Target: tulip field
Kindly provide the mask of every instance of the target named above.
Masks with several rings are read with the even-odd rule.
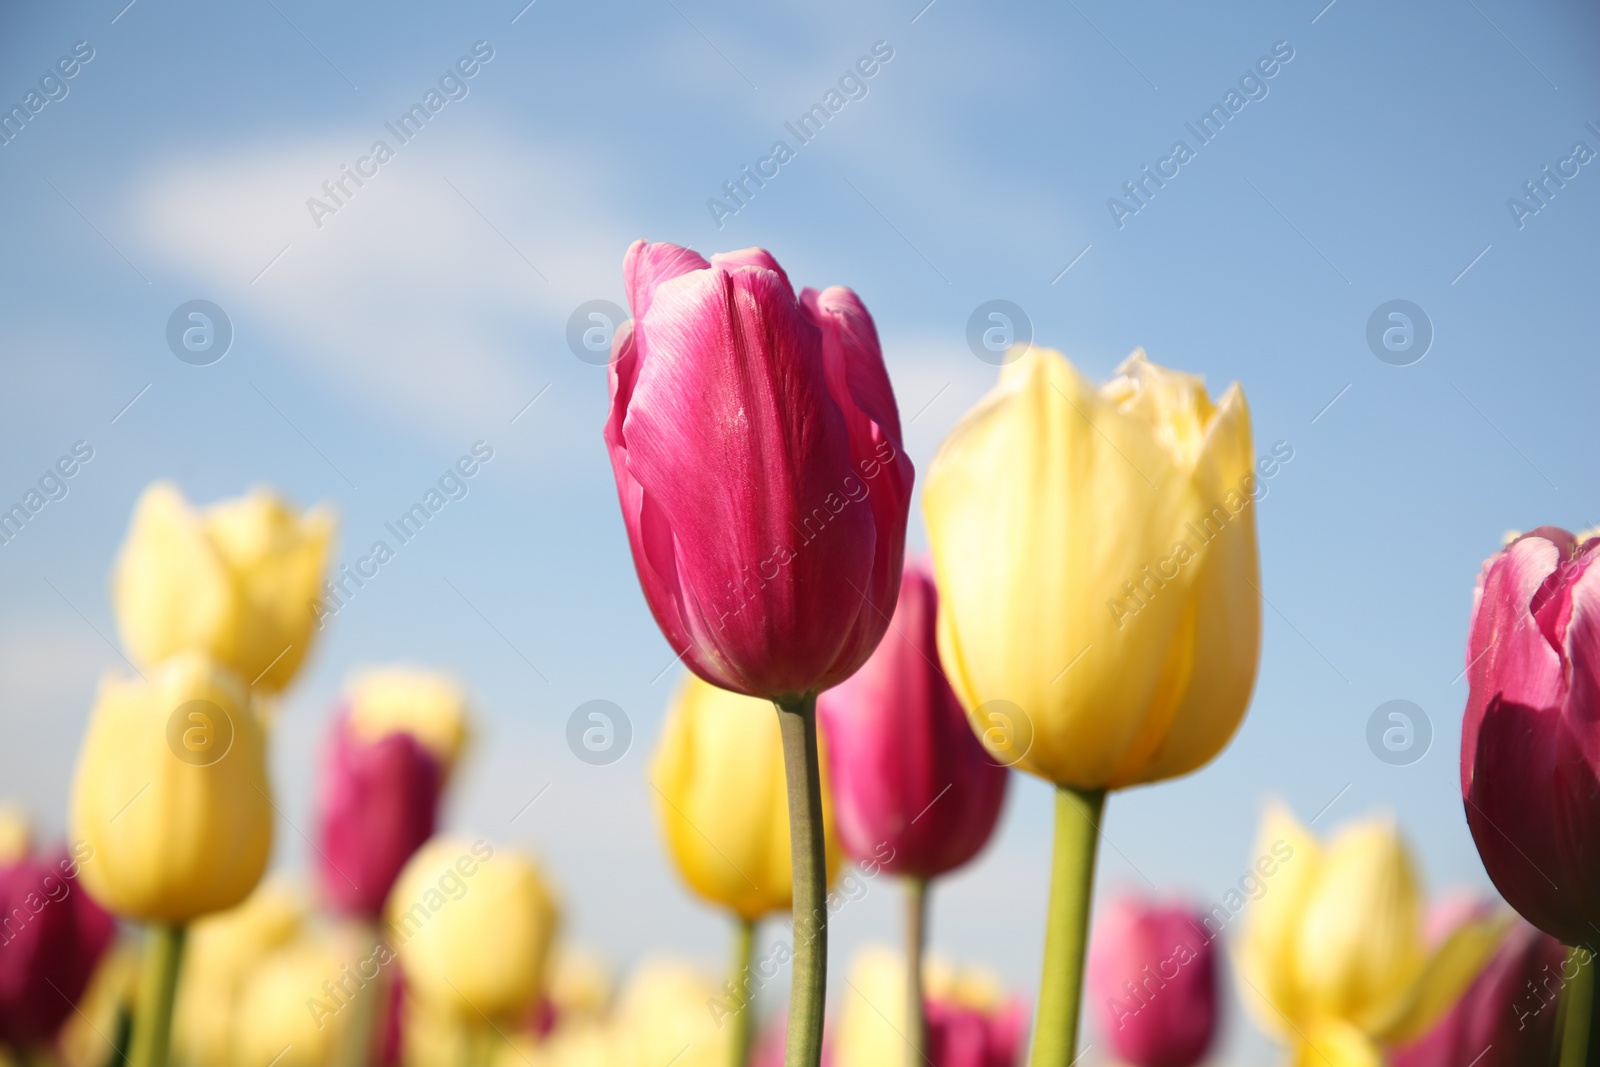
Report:
[[[1103,0],[720,6],[699,0],[204,5],[188,0],[114,0],[0,13],[0,197],[7,210],[0,322],[0,1067],[1600,1067],[1600,569],[1600,469],[1584,443],[1596,378],[1600,123],[1599,13],[1581,2],[1126,4]]]

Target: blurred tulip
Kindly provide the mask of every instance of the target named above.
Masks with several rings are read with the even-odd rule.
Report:
[[[52,1038],[86,990],[96,965],[115,935],[115,921],[78,887],[79,861],[64,851],[19,859],[0,867],[0,998],[0,1043],[23,1048]]]
[[[1581,541],[1563,529],[1544,526],[1518,538],[1485,562],[1478,580],[1467,650],[1469,695],[1462,727],[1461,784],[1467,820],[1486,870],[1503,897],[1531,923],[1569,946],[1591,943],[1600,920],[1600,852],[1592,843],[1600,838],[1600,739],[1593,728],[1600,709],[1600,614],[1591,603],[1600,589],[1600,569],[1589,579],[1590,564],[1600,555],[1600,537]]]
[[[877,861],[889,873],[927,880],[963,865],[981,849],[993,832],[1004,800],[1008,776],[1006,768],[993,760],[976,737],[938,662],[936,623],[938,596],[930,572],[922,565],[910,564],[905,569],[890,630],[861,671],[818,698],[818,709],[827,739],[839,838],[848,856],[865,861]]]
[[[1219,1008],[1217,1000],[1217,952],[1204,924],[1204,914],[1183,905],[1160,906],[1126,896],[1113,903],[1098,921],[1088,960],[1087,976],[1090,1000],[1097,1005],[1101,1033],[1120,1059],[1135,1067],[1192,1067],[1204,1058],[1215,1034]]]
[[[979,969],[955,970],[935,960],[929,963],[925,1011],[928,1024],[926,1062],[933,1067],[1011,1067],[1018,1062],[1027,1034],[1028,1012],[1023,1002],[1006,994],[996,978]],[[911,1067],[921,1063],[903,1032],[893,1021],[907,1017],[902,956],[886,948],[870,947],[859,952],[851,968],[848,986],[851,994],[845,999],[833,1048],[833,1067]]]
[[[26,808],[14,801],[0,802],[0,864],[7,864],[19,861],[29,856],[33,850],[32,820]]]
[[[287,883],[271,880],[263,883],[240,905],[197,921],[189,928],[173,1022],[173,1057],[181,1063],[206,1065],[230,1063],[235,1036],[242,1023],[241,993],[245,984],[273,952],[301,937],[309,909],[302,893]],[[308,997],[320,987],[320,978],[305,991]]]
[[[750,922],[791,906],[791,841],[782,747],[778,723],[766,702],[723,690],[690,675],[680,684],[667,713],[649,769],[659,824],[675,865],[688,886],[704,900]],[[833,804],[825,780],[823,790],[829,881],[837,870],[839,855],[833,832]]]
[[[291,681],[306,657],[318,622],[324,569],[334,530],[332,515],[320,508],[299,514],[272,491],[263,489],[195,511],[171,483],[156,482],[142,493],[112,576],[112,598],[118,624],[133,660],[146,670],[178,651],[204,651],[268,694],[280,691]]]
[[[668,641],[697,675],[722,688],[769,699],[792,698],[830,688],[856,671],[881,639],[898,589],[913,470],[902,449],[898,414],[871,317],[854,293],[841,287],[795,293],[781,266],[761,248],[703,257],[678,245],[637,242],[627,250],[624,277],[634,318],[615,333],[610,374],[611,409],[605,432],[636,568],[647,600]]]
[[[110,947],[103,953],[85,990],[57,1033],[55,1047],[60,1067],[119,1067],[124,1063],[118,1044],[124,1036],[124,1030],[136,994],[139,958],[137,944],[129,938],[114,938]]]
[[[442,764],[410,732],[392,732],[369,742],[355,736],[345,716],[334,720],[326,745],[319,784],[319,874],[324,895],[342,912],[374,920],[380,915],[396,878],[411,855],[433,835],[442,783]]]
[[[512,1020],[528,1012],[539,995],[544,978],[546,957],[555,934],[558,918],[556,902],[539,868],[527,856],[480,841],[441,837],[424,846],[410,859],[393,888],[387,908],[388,942],[397,950],[406,980],[408,996],[466,1019]]]
[[[1574,975],[1562,971],[1566,953],[1559,942],[1521,921],[1515,922],[1486,968],[1440,1020],[1419,1039],[1389,1054],[1389,1067],[1522,1067],[1547,1064],[1556,1038],[1557,990]]]
[[[272,841],[273,811],[265,768],[264,737],[247,687],[236,677],[197,652],[186,651],[148,670],[148,680],[104,679],[80,753],[73,787],[72,834],[93,849],[95,859],[83,867],[83,884],[97,900],[125,918],[178,924],[240,903],[255,886],[265,868]]]
[[[1001,758],[1050,781],[1083,790],[1120,788],[1182,775],[1210,761],[1231,738],[1244,713],[1255,679],[1260,640],[1259,575],[1253,497],[1258,492],[1248,407],[1236,383],[1213,405],[1200,378],[1158,366],[1137,351],[1119,367],[1119,378],[1096,390],[1059,353],[1034,346],[1002,369],[999,385],[949,434],[929,470],[923,501],[940,591],[939,641],[944,667],[979,732]],[[1003,721],[1007,703],[1020,710],[1024,722]]]
[[[1379,1043],[1402,1044],[1428,1031],[1479,975],[1505,935],[1506,922],[1489,917],[1464,921],[1437,947],[1429,947],[1424,936],[1421,892],[1410,854],[1390,821],[1378,818],[1346,827],[1325,848],[1286,811],[1274,806],[1264,820],[1257,854],[1292,857],[1278,867],[1260,900],[1251,901],[1238,960],[1240,994],[1264,1028],[1295,1048],[1304,1062],[1323,1061],[1334,1067],[1382,1063]]]
[[[355,1012],[353,1000],[377,993],[372,987],[361,988],[349,977],[355,942],[342,942],[330,936],[304,936],[272,952],[249,973],[241,990],[232,1043],[234,1063],[243,1066],[258,1064],[274,1067],[341,1067],[340,1051]]]
[[[470,737],[468,698],[464,688],[450,676],[438,672],[403,666],[387,666],[355,672],[346,690],[349,734],[371,744],[396,733],[409,734],[428,750],[443,769],[446,778],[457,763]]]

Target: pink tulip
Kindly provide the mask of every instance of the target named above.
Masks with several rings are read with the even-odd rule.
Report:
[[[1600,569],[1590,578],[1590,564],[1600,553],[1600,538],[1580,543],[1566,530],[1544,526],[1516,539],[1484,564],[1477,589],[1467,651],[1469,695],[1462,728],[1461,783],[1468,823],[1487,872],[1504,898],[1532,924],[1568,945],[1590,943],[1600,928],[1600,721]]]
[[[1555,1039],[1558,997],[1561,987],[1577,973],[1565,961],[1565,951],[1559,942],[1521,921],[1512,929],[1492,960],[1455,1005],[1427,1034],[1408,1046],[1391,1052],[1390,1067],[1519,1067],[1547,1062]]]
[[[1088,962],[1087,980],[1090,1001],[1098,1015],[1101,1032],[1120,1058],[1137,1067],[1191,1067],[1204,1057],[1215,1033],[1217,1012],[1217,957],[1200,912],[1185,906],[1156,906],[1127,896],[1112,903],[1097,924]]]
[[[344,713],[336,718],[325,749],[320,782],[320,878],[325,895],[341,912],[376,919],[404,863],[434,832],[443,775],[439,761],[417,738],[403,731],[388,733],[371,742],[353,736]]]
[[[46,857],[26,858],[0,868],[0,994],[0,1044],[24,1047],[52,1038],[84,992],[98,962],[115,934],[115,921],[76,884],[77,865],[63,852]]]
[[[1009,774],[983,748],[940,667],[935,637],[938,595],[930,571],[922,564],[906,565],[890,630],[866,664],[852,677],[819,697],[818,708],[827,735],[837,832],[847,853],[858,860],[879,862],[890,873],[928,879],[957,868],[972,858],[991,837],[1004,800]]]
[[[650,608],[668,641],[695,673],[719,687],[758,697],[792,699],[839,684],[865,662],[882,636],[898,590],[913,471],[902,447],[898,413],[871,317],[853,292],[839,287],[795,293],[780,265],[761,248],[718,254],[709,262],[690,249],[638,241],[627,251],[623,275],[634,317],[615,333],[610,373],[611,408],[605,432],[636,569]]]
[[[985,1010],[929,997],[925,1003],[927,1026],[927,1058],[932,1067],[1014,1067],[1018,1062],[1026,1037],[1029,1018],[1028,1007],[1014,998],[995,1010]]]

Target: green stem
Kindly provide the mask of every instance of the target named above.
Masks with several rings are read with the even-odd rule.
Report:
[[[136,1016],[134,1020],[129,1061],[131,1067],[167,1067],[174,999],[186,932],[184,925],[150,924],[146,935]]]
[[[911,1055],[907,1058],[910,1064],[919,1065],[928,1060],[927,1051],[928,1040],[924,993],[923,966],[924,948],[926,940],[928,879],[913,876],[906,879],[906,954],[907,1040],[911,1046]]]
[[[1562,997],[1561,1011],[1562,1029],[1560,1067],[1591,1067],[1600,1061],[1600,1043],[1593,1042],[1591,1037],[1597,987],[1594,977],[1594,961],[1588,950],[1583,948],[1569,948],[1567,957],[1577,971],[1575,977],[1568,982]]]
[[[777,701],[785,764],[792,855],[793,965],[785,1067],[820,1067],[826,986],[827,948],[826,872],[814,693],[793,701]]]
[[[1100,822],[1106,797],[1104,790],[1084,792],[1060,784],[1056,788],[1055,836],[1044,962],[1031,1063],[1031,1067],[1069,1067],[1076,1055],[1084,965]]]
[[[754,920],[740,917],[737,921],[732,979],[737,1007],[732,1019],[733,1030],[730,1036],[729,1056],[732,1067],[746,1067],[754,1030],[754,992],[749,981],[753,956],[756,924]]]

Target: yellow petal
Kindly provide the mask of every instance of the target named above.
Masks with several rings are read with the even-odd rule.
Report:
[[[455,765],[469,735],[468,701],[463,685],[447,674],[404,666],[390,666],[359,671],[345,688],[349,710],[349,726],[355,736],[369,742],[395,732],[410,733],[448,769]]]
[[[858,952],[850,968],[839,1013],[838,1030],[833,1046],[833,1067],[900,1067],[909,1063],[909,1050],[905,1037],[907,999],[905,987],[905,966],[901,954],[880,945],[869,945]]]
[[[770,702],[725,691],[690,675],[680,686],[669,709],[650,769],[650,785],[661,829],[679,873],[698,896],[749,920],[790,908],[792,875],[787,793],[781,738],[776,710]],[[832,808],[825,757],[821,762],[824,821],[830,881],[837,868],[839,853],[832,829]]]
[[[1211,759],[1237,728],[1253,684],[1259,638],[1254,519],[1246,480],[1252,473],[1249,413],[1236,387],[1215,406],[1198,378],[1153,365],[1138,352],[1122,366],[1122,376],[1097,391],[1059,353],[1034,347],[1002,370],[1001,382],[951,432],[929,469],[923,502],[941,594],[938,642],[946,670],[979,731],[1003,759],[1050,780],[1084,789],[1124,786],[1185,773]],[[994,730],[993,710],[1021,709],[1023,730]]]
[[[199,517],[172,484],[160,481],[147,487],[136,504],[130,527],[113,571],[111,596],[122,638],[133,660],[143,666],[153,664],[182,649],[201,649],[228,663],[235,660],[238,604],[229,574],[205,533]]]
[[[1294,968],[1295,938],[1323,865],[1323,849],[1312,834],[1284,807],[1275,803],[1265,813],[1254,851],[1253,868],[1265,857],[1268,865],[1256,868],[1261,874],[1270,871],[1262,899],[1249,903],[1237,957],[1241,999],[1262,1027],[1287,1039],[1293,1036],[1294,1021],[1309,1018]]]
[[[1407,995],[1389,1017],[1377,1019],[1373,1031],[1389,1045],[1404,1045],[1421,1037],[1453,1007],[1491,961],[1516,922],[1514,914],[1507,913],[1470,920],[1459,925],[1432,954]]]
[[[1412,860],[1391,820],[1378,819],[1352,825],[1341,831],[1330,846],[1295,936],[1295,977],[1313,1012],[1350,1020],[1369,1033],[1407,997],[1427,958],[1421,931],[1422,909],[1420,892]]]
[[[93,855],[80,860],[84,885],[104,906],[128,919],[182,922],[236,905],[252,891],[265,868],[272,842],[273,812],[265,767],[265,742],[245,683],[198,652],[183,652],[148,670],[149,680],[104,679],[81,749],[73,785],[72,832]]]
[[[1341,1020],[1328,1018],[1314,1020],[1306,1026],[1295,1046],[1294,1067],[1383,1067],[1383,1056],[1378,1046],[1359,1029]]]

